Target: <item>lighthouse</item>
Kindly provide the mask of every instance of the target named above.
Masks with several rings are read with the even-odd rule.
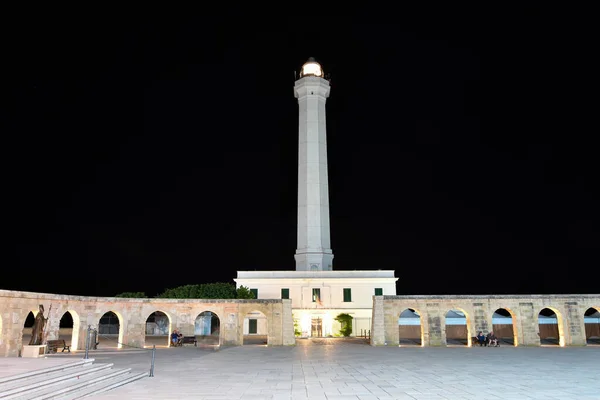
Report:
[[[299,113],[298,194],[297,219],[297,246],[295,257],[297,271],[332,271],[333,254],[331,249],[330,234],[327,149],[326,130],[326,101],[330,92],[330,85],[328,80],[324,78],[324,73],[320,64],[310,57],[307,62],[302,66],[299,78],[295,83],[294,94],[298,101]]]
[[[299,76],[294,85],[294,94],[298,102],[298,192],[297,215],[297,246],[295,254],[296,270],[237,271],[236,287],[245,286],[253,292],[256,299],[281,299],[283,306],[282,318],[287,318],[280,338],[274,338],[268,325],[266,316],[256,304],[256,311],[249,311],[244,317],[243,335],[269,335],[268,344],[273,340],[280,340],[284,344],[295,344],[295,336],[308,337],[328,337],[339,333],[341,326],[335,317],[342,313],[353,316],[352,329],[354,335],[372,330],[373,296],[396,295],[396,278],[393,270],[332,270],[333,255],[330,240],[330,229],[326,124],[326,101],[330,93],[330,82],[326,79],[322,66],[311,57],[302,67]],[[366,249],[353,249],[358,252]]]

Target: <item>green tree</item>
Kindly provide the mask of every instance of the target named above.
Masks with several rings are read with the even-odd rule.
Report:
[[[241,285],[236,291],[236,298],[241,299],[253,299],[255,298],[253,293],[252,293],[248,287]]]
[[[156,296],[158,298],[193,299],[232,299],[237,297],[235,285],[230,283],[209,283],[205,284],[187,285],[174,288],[167,289],[162,293]]]
[[[341,313],[341,314],[336,315],[335,320],[341,324],[340,334],[341,334],[345,337],[347,337],[351,335],[352,331],[352,323],[353,317],[350,315],[346,313]]]
[[[215,299],[231,299],[236,298],[236,289],[234,284],[230,283],[209,283],[207,284],[201,284],[201,294],[204,296],[200,298]]]
[[[294,319],[294,325],[293,323],[294,328],[294,332],[295,336],[300,337],[302,334],[298,326],[298,320],[296,319]]]
[[[147,298],[146,294],[143,292],[124,292],[114,296],[114,297],[125,298]]]

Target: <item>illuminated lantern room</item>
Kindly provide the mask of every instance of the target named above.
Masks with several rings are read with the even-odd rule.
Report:
[[[324,75],[321,66],[314,58],[310,57],[307,62],[303,65],[300,73],[300,77],[311,76],[319,77],[323,77]]]

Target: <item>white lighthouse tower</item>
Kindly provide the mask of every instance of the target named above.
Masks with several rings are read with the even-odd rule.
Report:
[[[294,344],[294,336],[305,337],[325,337],[339,334],[342,325],[334,319],[341,313],[352,315],[352,336],[371,331],[373,304],[373,296],[396,295],[396,278],[393,270],[332,270],[333,255],[330,242],[330,229],[326,127],[326,101],[330,92],[330,85],[320,64],[311,58],[302,66],[299,79],[295,81],[294,92],[299,104],[299,123],[297,231],[296,269],[271,271],[237,271],[236,285],[248,287],[258,299],[284,299],[284,311],[281,318],[286,318],[283,344]],[[271,335],[266,316],[257,311],[250,311],[244,317],[243,336]]]
[[[297,271],[327,271],[332,270],[333,256],[330,241],[330,229],[327,160],[326,123],[326,101],[330,92],[329,81],[325,79],[321,65],[311,58],[302,66],[299,79],[295,82],[294,93],[299,105],[299,147],[298,170],[298,194],[297,247],[295,257]]]

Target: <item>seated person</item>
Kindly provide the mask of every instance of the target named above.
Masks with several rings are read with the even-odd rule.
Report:
[[[488,334],[488,342],[489,346],[499,347],[498,341],[498,339],[493,332],[490,332],[489,336]]]
[[[177,346],[179,341],[179,335],[176,329],[175,329],[171,335],[171,342],[173,346]]]
[[[178,339],[178,345],[182,346],[183,344],[183,339],[184,335],[179,331],[177,329]]]
[[[480,347],[486,345],[486,338],[483,334],[481,330],[476,337],[480,346]]]

